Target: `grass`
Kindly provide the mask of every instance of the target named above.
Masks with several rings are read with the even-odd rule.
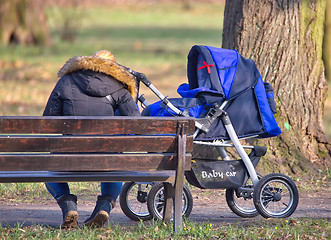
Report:
[[[172,233],[172,226],[167,226],[159,222],[151,222],[147,224],[141,223],[136,226],[129,226],[113,225],[99,229],[83,227],[69,230],[61,229],[56,229],[38,225],[30,227],[25,227],[18,225],[12,228],[0,227],[0,233],[1,239],[93,239],[317,239],[321,240],[330,238],[330,225],[328,219],[292,219],[290,220],[267,220],[246,224],[240,221],[235,223],[215,225],[208,223],[199,224],[189,221],[184,221],[182,231],[176,234]]]

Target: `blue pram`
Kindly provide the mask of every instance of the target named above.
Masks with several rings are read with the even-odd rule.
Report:
[[[272,137],[281,134],[281,131],[277,124],[273,115],[276,111],[272,87],[269,83],[263,82],[254,62],[249,59],[245,59],[234,50],[221,49],[213,47],[198,46],[194,46],[191,50],[188,56],[188,84],[182,84],[177,91],[184,98],[173,99],[169,99],[170,102],[182,111],[186,111],[191,116],[197,118],[204,118],[209,110],[215,104],[221,106],[223,103],[223,110],[227,112],[231,120],[236,133],[239,138],[255,136],[260,137]],[[228,133],[220,121],[215,121],[208,129],[208,131],[200,131],[195,140],[229,139]],[[159,116],[165,116],[178,115],[161,101],[148,106],[143,113],[144,115]]]
[[[260,158],[265,155],[267,147],[242,145],[240,141],[250,138],[265,138],[277,136],[282,133],[273,115],[276,111],[272,85],[263,81],[254,61],[245,58],[236,51],[206,46],[196,45],[189,51],[187,68],[188,84],[179,85],[177,92],[183,97],[169,99],[163,96],[143,74],[131,71],[135,76],[155,93],[161,100],[150,105],[140,95],[140,100],[145,106],[142,114],[148,116],[190,116],[196,118],[196,131],[194,137],[194,144],[215,147],[220,155],[217,159],[193,159],[191,171],[186,172],[186,178],[189,183],[199,188],[208,189],[226,189],[226,198],[228,205],[233,212],[242,217],[253,217],[260,214],[264,217],[288,217],[294,212],[297,206],[299,197],[295,183],[287,176],[280,174],[269,174],[262,177],[255,170]],[[153,217],[162,218],[160,211],[160,192],[150,191],[147,198],[149,212]],[[240,160],[232,160],[227,151],[229,147],[235,149],[239,156]],[[245,149],[251,149],[249,155]]]

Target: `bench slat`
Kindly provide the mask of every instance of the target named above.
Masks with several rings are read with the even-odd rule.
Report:
[[[67,171],[99,171],[122,170],[124,169],[128,171],[165,170],[171,170],[176,169],[176,163],[174,154],[166,153],[133,153],[127,154],[122,153],[118,154],[0,154],[0,171],[63,171],[64,168]],[[191,154],[187,153],[185,157],[185,162],[186,170],[190,170],[191,158]]]
[[[49,117],[32,117],[27,116],[23,117],[14,117],[2,116],[0,119],[0,134],[32,134],[36,133],[51,134],[101,134],[106,135],[129,134],[141,134],[145,135],[164,134],[176,134],[176,129],[178,122],[187,122],[188,126],[188,132],[194,132],[194,121],[188,121],[187,118],[173,117],[164,117],[160,118],[146,117],[79,117],[68,116],[62,117],[57,116]]]
[[[9,136],[0,136],[0,152],[55,152],[59,153],[66,152],[138,152],[176,152],[176,136],[143,136],[139,135],[131,136],[112,136],[111,138],[104,136],[28,136],[18,136],[13,135]],[[192,152],[192,144],[186,147],[188,152]]]
[[[173,182],[175,177],[174,171],[168,171],[155,171],[151,172],[145,171],[134,172],[122,171],[114,171],[106,172],[102,171],[94,172],[60,172],[38,171],[27,171],[23,172],[19,171],[1,172],[0,170],[0,183],[16,183],[23,182],[27,183],[34,182],[79,182],[83,181],[100,182],[112,181],[119,182],[125,181],[146,182]]]

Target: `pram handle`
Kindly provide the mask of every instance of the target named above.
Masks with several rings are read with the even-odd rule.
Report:
[[[146,75],[143,73],[137,72],[133,70],[129,69],[130,73],[136,77],[138,81],[140,81],[144,83],[147,87],[151,89],[162,102],[164,104],[170,108],[176,115],[181,116],[189,117],[189,116],[188,112],[184,111],[182,111],[176,107],[164,96],[157,90],[151,82],[151,81],[147,79]]]
[[[129,70],[131,74],[135,76],[137,79],[137,80],[142,82],[148,87],[152,84],[150,80],[148,79],[147,78],[145,74],[143,73],[137,72],[133,70],[129,69],[131,70]]]

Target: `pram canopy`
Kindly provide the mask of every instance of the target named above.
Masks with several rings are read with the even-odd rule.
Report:
[[[223,110],[227,112],[230,118],[234,128],[239,138],[257,135],[261,138],[277,136],[282,133],[273,115],[276,111],[272,86],[270,84],[263,81],[254,61],[250,59],[246,59],[234,50],[224,49],[208,46],[194,45],[188,55],[188,63],[187,68],[188,84],[183,84],[178,87],[178,92],[182,98],[173,98],[168,100],[181,110],[187,110],[192,117],[200,118],[205,116],[211,106],[215,103],[221,105],[224,101],[228,101]],[[229,137],[221,121],[214,121],[207,133],[202,131],[197,135],[196,140],[229,139]],[[169,116],[175,114],[160,101],[149,106],[143,113],[144,115],[161,116]]]

